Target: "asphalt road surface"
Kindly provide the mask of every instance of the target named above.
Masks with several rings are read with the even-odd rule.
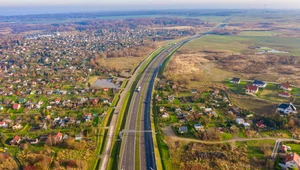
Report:
[[[145,70],[140,79],[137,86],[141,86],[141,91],[134,94],[132,98],[128,114],[126,126],[125,130],[127,131],[142,130],[148,131],[151,130],[150,109],[151,96],[154,82],[156,76],[160,66],[173,50],[181,46],[190,40],[200,37],[204,35],[199,35],[194,37],[175,44],[168,47],[159,54],[153,60]],[[145,169],[149,170],[156,169],[152,135],[150,132],[141,132],[140,135],[139,152],[140,150],[140,169]],[[125,142],[123,152],[121,156],[121,170],[135,170],[135,160],[136,138],[136,133],[132,132],[124,133],[123,142]],[[140,129],[137,129],[137,123],[140,123]],[[140,120],[138,120],[138,114],[143,114],[140,116]]]
[[[145,70],[140,79],[136,87],[141,86],[141,92],[135,92],[132,98],[129,109],[126,123],[124,136],[122,140],[124,143],[124,148],[121,154],[121,158],[120,167],[121,170],[136,170],[135,164],[136,142],[136,134],[140,133],[139,154],[140,170],[155,170],[156,168],[153,140],[152,137],[152,133],[148,131],[151,131],[151,122],[150,107],[152,95],[153,85],[158,72],[161,65],[167,58],[170,54],[174,50],[180,47],[186,43],[190,41],[201,37],[212,32],[208,32],[206,33],[197,35],[184,40],[178,43],[169,46],[155,57]],[[228,24],[222,24],[213,30],[225,28],[224,27]],[[130,132],[126,133],[126,131],[135,131],[133,130],[142,131],[146,131],[148,132]],[[140,129],[137,129],[138,122],[140,125]],[[140,113],[140,121],[138,116]]]

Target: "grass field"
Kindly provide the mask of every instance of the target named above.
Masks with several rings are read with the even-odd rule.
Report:
[[[292,136],[292,134],[287,130],[274,130],[270,131],[262,131],[261,133],[262,135],[266,135],[270,137],[278,137],[287,138],[291,138]]]
[[[259,141],[251,141],[243,142],[239,142],[235,143],[238,145],[236,146],[245,147],[247,148],[247,152],[245,153],[251,158],[255,158],[253,157],[260,159],[264,158],[263,152],[260,149],[260,147],[264,144],[269,144],[271,148],[273,148],[275,143],[275,141],[271,140],[263,140]]]
[[[238,36],[248,36],[253,37],[251,36],[255,37],[258,36],[256,37],[260,36],[258,37],[263,36],[263,37],[268,36],[274,36],[280,34],[280,32],[270,31],[244,31],[240,33],[239,32]]]
[[[276,105],[265,101],[264,101],[252,98],[253,97],[238,97],[231,95],[230,94],[229,98],[232,102],[233,103],[242,108],[245,109],[252,111],[256,113],[263,114],[273,114],[275,106]]]
[[[221,136],[221,140],[228,140],[233,138],[233,134],[227,133],[222,133]]]
[[[244,81],[241,81],[240,84],[229,83],[231,82],[228,80],[226,82],[227,87],[229,87],[231,91],[232,91],[237,94],[245,94],[245,89],[246,91],[245,86],[246,86],[248,82]]]
[[[300,144],[294,143],[286,143],[284,144],[291,147],[291,152],[297,152],[295,153],[300,154]]]
[[[279,90],[278,85],[274,84],[270,84],[270,83],[265,87],[267,88],[265,88],[259,92],[258,97],[269,101],[279,102],[283,103],[283,102],[287,103],[285,102],[290,102],[290,98],[286,98],[280,97],[278,95],[281,90]]]
[[[248,48],[248,44],[252,43],[251,42],[248,38],[245,37],[229,36],[209,35],[206,36],[192,41],[187,43],[187,44],[182,47],[182,50],[204,50],[223,51],[242,52],[246,51]]]
[[[220,51],[243,52],[247,52],[252,51],[247,47],[252,46],[257,46],[268,47],[273,48],[280,51],[284,51],[291,52],[287,55],[293,54],[291,55],[300,55],[300,48],[299,50],[300,42],[300,38],[288,38],[282,37],[262,36],[249,36],[250,32],[245,34],[248,36],[229,36],[213,35],[209,35],[199,39],[189,42],[181,49],[186,50],[207,50]],[[260,35],[263,33],[258,33]]]

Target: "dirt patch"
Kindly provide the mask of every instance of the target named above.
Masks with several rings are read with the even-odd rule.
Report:
[[[169,79],[178,80],[182,78],[188,79],[190,81],[189,85],[192,86],[196,86],[199,84],[197,83],[203,84],[218,83],[222,82],[227,78],[233,77],[234,73],[223,70],[218,69],[215,64],[215,63],[210,61],[209,59],[205,58],[206,57],[205,53],[199,53],[195,54],[191,53],[186,53],[188,54],[178,54],[173,57],[166,69],[165,76]]]

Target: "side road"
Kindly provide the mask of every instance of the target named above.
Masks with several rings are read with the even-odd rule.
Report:
[[[174,132],[172,128],[168,126],[168,127],[163,128],[162,130],[164,134],[165,135],[171,139],[177,141],[190,142],[194,142],[208,144],[214,144],[229,143],[241,141],[253,141],[266,140],[283,141],[289,141],[300,142],[300,140],[285,138],[274,138],[270,137],[254,138],[239,138],[239,137],[227,140],[219,141],[207,141],[196,139],[188,138],[178,137]]]

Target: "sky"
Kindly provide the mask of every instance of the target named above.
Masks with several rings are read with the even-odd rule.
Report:
[[[266,4],[267,9],[300,9],[300,0],[1,0],[0,7],[0,15],[34,14],[39,13],[83,12],[108,11],[133,10],[140,10],[163,9],[250,9],[263,9]]]

